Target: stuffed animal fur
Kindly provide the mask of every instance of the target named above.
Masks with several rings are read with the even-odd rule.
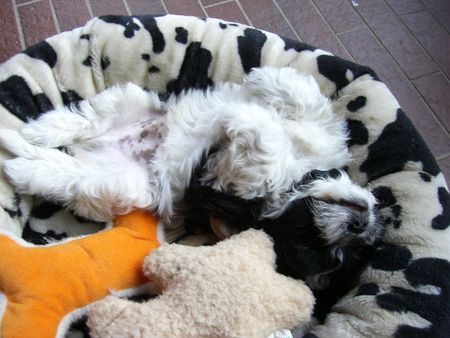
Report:
[[[143,304],[129,301],[110,296],[94,304],[88,316],[88,323],[92,337],[204,337],[266,337],[278,329],[288,328],[309,322],[314,304],[314,299],[310,290],[300,281],[275,273],[275,256],[271,239],[262,231],[252,229],[234,236],[213,246],[205,247],[192,247],[175,244],[164,244],[144,260],[144,273],[161,287],[162,295]]]

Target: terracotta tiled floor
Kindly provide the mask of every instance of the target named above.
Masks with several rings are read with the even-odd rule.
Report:
[[[82,25],[93,16],[108,14],[132,14],[165,13],[218,17],[226,20],[237,21],[303,41],[334,53],[339,56],[371,66],[388,85],[404,109],[426,140],[450,183],[450,33],[450,0],[251,0],[40,0],[0,0],[0,62],[29,46],[53,34]]]

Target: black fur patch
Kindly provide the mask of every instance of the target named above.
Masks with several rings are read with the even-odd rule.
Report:
[[[185,28],[181,27],[177,27],[176,29],[175,27],[176,35],[175,40],[180,43],[185,44],[187,44],[188,40],[188,32]]]
[[[57,59],[57,55],[55,51],[51,45],[47,42],[46,41],[42,41],[30,47],[23,51],[23,53],[33,58],[42,60],[43,61],[48,64],[49,67],[52,68],[56,65]]]
[[[221,29],[225,29],[229,26],[228,25],[222,22],[219,22],[219,26]]]
[[[111,23],[120,25],[124,27],[125,28],[123,33],[126,38],[130,38],[134,37],[135,33],[135,31],[139,31],[140,30],[140,26],[136,24],[133,20],[133,17],[129,16],[128,16],[106,15],[108,16],[101,16],[98,18],[108,23]]]
[[[404,274],[406,279],[413,287],[424,286],[435,286],[439,289],[439,294],[432,294],[396,287],[392,287],[391,292],[385,294],[381,294],[376,297],[377,303],[380,307],[387,310],[401,313],[410,312],[417,314],[431,323],[429,327],[421,328],[405,325],[400,325],[394,335],[399,338],[424,337],[442,338],[447,337],[450,330],[450,320],[449,316],[450,310],[450,263],[446,260],[435,258],[422,258],[414,261],[405,269]]]
[[[396,271],[401,270],[406,268],[412,258],[412,254],[408,248],[401,246],[394,245],[390,244],[387,244],[382,247],[374,252],[371,263],[370,264],[372,268],[387,271]]]
[[[442,207],[442,213],[434,218],[432,221],[432,228],[438,230],[443,230],[447,229],[450,225],[450,195],[448,191],[443,187],[439,187],[438,190],[438,196],[440,204]]]
[[[347,106],[348,111],[352,112],[356,112],[360,109],[364,107],[366,105],[367,99],[365,96],[358,96],[353,100],[348,103]]]
[[[47,219],[54,215],[57,212],[63,209],[63,207],[62,206],[52,202],[46,201],[45,201],[41,203],[33,206],[30,213],[31,217],[34,217],[40,219]]]
[[[164,51],[166,43],[165,42],[164,36],[160,30],[156,22],[156,17],[162,15],[145,15],[143,16],[135,16],[143,25],[146,30],[148,31],[151,36],[153,45],[153,52],[158,54]]]
[[[360,296],[377,295],[380,291],[380,289],[378,285],[374,283],[366,283],[368,284],[363,284],[359,286],[358,290],[355,296]]]
[[[26,121],[29,119],[36,119],[40,114],[53,109],[53,105],[45,94],[41,93],[36,95],[33,95],[26,81],[21,76],[13,75],[7,79],[0,83],[0,104],[22,121]]]
[[[316,48],[304,43],[298,41],[293,39],[287,38],[280,36],[280,37],[284,42],[285,43],[284,50],[287,51],[291,49],[293,49],[298,52],[305,51],[305,50],[312,51],[316,50]]]
[[[373,193],[377,199],[378,203],[377,207],[380,211],[380,213],[383,217],[385,225],[391,225],[395,228],[399,228],[401,225],[401,215],[402,209],[401,205],[397,204],[397,201],[392,191],[389,187],[383,186],[379,186],[373,190]]]
[[[347,119],[347,124],[350,138],[347,142],[348,147],[355,145],[364,145],[368,143],[369,139],[369,134],[367,129],[364,124],[360,121],[351,119]]]
[[[145,61],[149,62],[150,60],[150,55],[145,53],[141,55],[142,59]]]
[[[80,36],[80,39],[90,40],[90,34],[84,34]]]
[[[209,78],[208,73],[209,68],[212,61],[212,55],[210,51],[201,47],[200,42],[192,42],[186,49],[185,55],[181,67],[180,72],[177,79],[170,81],[167,85],[167,92],[178,94],[182,91],[189,88],[193,88],[206,89],[207,87],[212,85],[212,80]]]
[[[264,45],[267,39],[266,35],[262,32],[258,30],[251,28],[246,28],[244,31],[244,36],[238,36],[238,50],[242,65],[245,73],[249,73],[252,68],[261,66],[261,52]]]
[[[432,177],[430,177],[432,176],[424,172],[420,172],[419,174],[421,178],[424,182],[430,182]]]
[[[411,122],[402,110],[398,108],[396,120],[385,127],[377,140],[368,147],[369,154],[366,160],[360,165],[360,170],[368,175],[369,182],[392,173],[402,171],[406,163],[410,161],[417,162],[421,162],[423,166],[423,171],[435,176],[440,172],[439,168],[435,160],[424,141]]]
[[[64,92],[61,92],[61,95],[63,102],[65,106],[69,106],[71,104],[76,104],[84,99],[75,91],[73,90],[68,90]]]
[[[318,68],[319,72],[324,76],[336,84],[336,91],[338,91],[350,83],[346,75],[348,71],[352,72],[353,80],[361,76],[366,74],[370,74],[375,80],[379,80],[376,74],[371,68],[354,63],[340,58],[336,56],[325,55],[321,55],[317,58]]]
[[[111,63],[109,57],[105,56],[102,56],[101,59],[101,66],[102,70],[105,70]]]

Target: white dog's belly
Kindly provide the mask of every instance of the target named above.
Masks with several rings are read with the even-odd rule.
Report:
[[[92,150],[94,156],[101,156],[99,152],[105,152],[107,156],[116,156],[124,160],[136,162],[144,166],[148,166],[158,147],[162,142],[166,134],[166,128],[161,119],[151,119],[137,122],[131,125],[123,125],[109,130],[91,142],[89,142],[85,145],[83,150],[88,152]]]

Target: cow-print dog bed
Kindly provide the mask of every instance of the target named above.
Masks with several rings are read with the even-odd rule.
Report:
[[[323,93],[332,98],[335,110],[347,116],[351,139],[348,144],[354,160],[346,170],[361,185],[371,184],[379,201],[386,228],[385,243],[377,250],[360,279],[360,284],[338,301],[323,323],[318,323],[307,336],[316,337],[447,337],[450,331],[450,197],[443,175],[425,143],[388,89],[371,69],[342,59],[308,45],[243,25],[212,19],[166,15],[162,16],[106,16],[93,19],[82,28],[59,34],[29,48],[0,66],[0,126],[15,128],[55,107],[71,104],[95,94],[115,84],[131,81],[143,87],[165,94],[178,92],[189,87],[204,88],[218,81],[238,81],[254,67],[269,65],[280,67],[289,65],[316,78]],[[103,226],[72,215],[50,201],[16,195],[4,177],[0,175],[0,225],[34,243],[41,244],[98,230]],[[1,151],[1,161],[9,156]]]

